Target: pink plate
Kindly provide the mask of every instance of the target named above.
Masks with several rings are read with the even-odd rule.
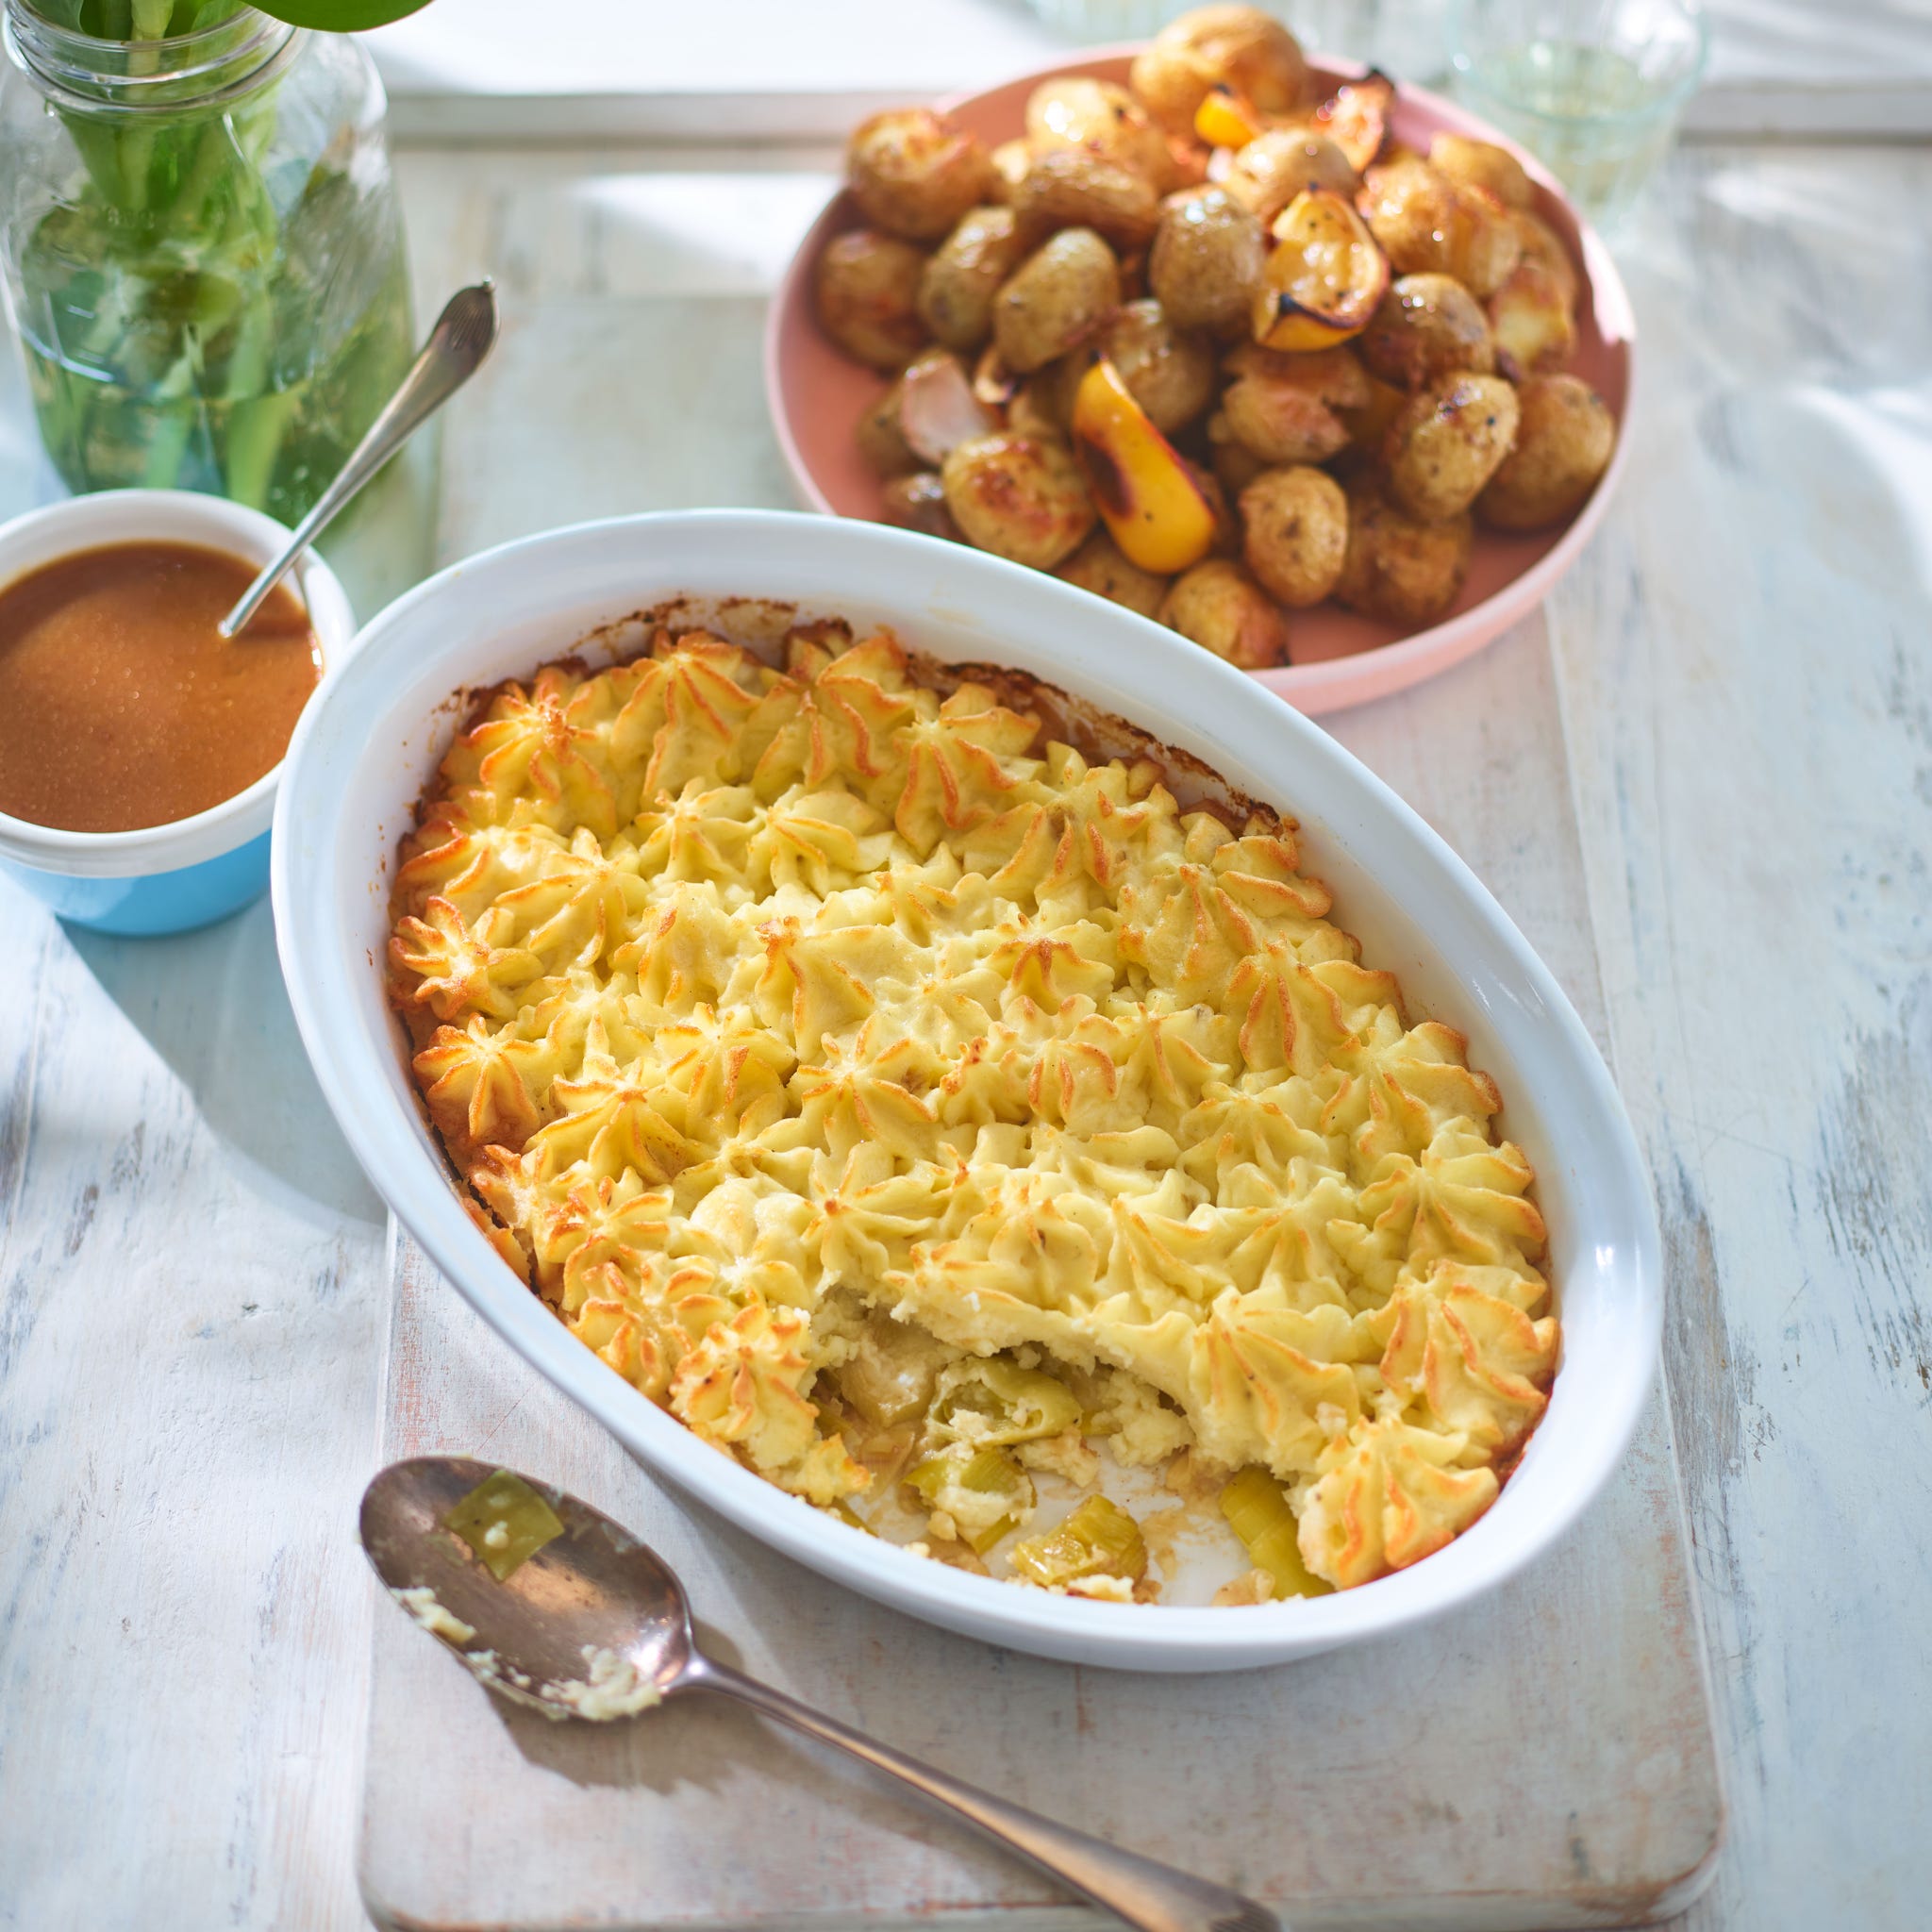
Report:
[[[1627,443],[1621,434],[1611,465],[1588,502],[1567,526],[1520,537],[1479,531],[1467,583],[1447,618],[1412,634],[1329,605],[1292,615],[1291,664],[1254,675],[1307,714],[1336,710],[1406,688],[1472,655],[1538,606],[1581,551],[1604,513],[1624,465]],[[877,521],[881,507],[878,482],[858,454],[854,426],[886,386],[878,375],[846,359],[819,329],[813,311],[810,269],[829,239],[858,222],[856,209],[843,192],[836,194],[805,238],[772,304],[764,344],[767,398],[778,441],[805,502],[821,511]],[[1394,139],[1425,150],[1433,134],[1445,129],[1494,142],[1517,154],[1537,186],[1537,210],[1565,240],[1584,276],[1576,351],[1569,369],[1595,388],[1623,425],[1631,394],[1635,325],[1626,292],[1606,248],[1541,165],[1498,131],[1431,92],[1402,85],[1391,107],[1391,130]],[[1133,49],[1114,48],[1046,66],[997,88],[942,104],[991,145],[1024,132],[1024,104],[1040,80],[1072,72],[1125,82]],[[1361,66],[1317,56],[1309,61],[1314,78],[1327,87],[1362,75]]]

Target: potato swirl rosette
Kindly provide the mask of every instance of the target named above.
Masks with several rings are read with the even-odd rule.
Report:
[[[1394,978],[1365,965],[1277,814],[1183,808],[1152,758],[1097,760],[1043,732],[1024,683],[935,689],[893,638],[821,623],[792,632],[782,670],[712,635],[659,636],[648,656],[598,672],[559,663],[493,692],[444,758],[395,878],[390,975],[425,1105],[498,1247],[588,1347],[705,1441],[813,1505],[878,1527],[892,1506],[933,1555],[1108,1601],[1158,1592],[1145,1541],[1100,1491],[1108,1468],[1187,1460],[1195,1477],[1242,1477],[1228,1514],[1271,1591],[1354,1586],[1425,1557],[1478,1517],[1544,1407],[1557,1346],[1529,1163],[1492,1131],[1501,1098],[1448,1025],[1407,1021]],[[1059,1526],[1029,1524],[1051,1484],[1091,1493]]]

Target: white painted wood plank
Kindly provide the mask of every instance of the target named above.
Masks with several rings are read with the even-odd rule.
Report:
[[[1628,243],[1648,379],[1632,487],[1551,611],[1588,876],[1621,1075],[1659,1171],[1690,1186],[1665,1203],[1681,1266],[1672,1367],[1734,1807],[1732,1841],[1694,1932],[1916,1928],[1932,1881],[1924,1727],[1929,1669],[1915,1613],[1926,1582],[1910,1524],[1924,1518],[1932,1464],[1920,1370],[1931,1174],[1908,1084],[1932,1052],[1924,1032],[1928,862],[1925,662],[1932,540],[1924,524],[1927,267],[1907,250],[1932,184],[1924,152],[1724,148],[1681,158],[1654,227]],[[50,1529],[75,1549],[58,1576],[13,1565],[0,1606],[0,1923],[337,1926],[349,1922],[356,1678],[368,1626],[364,1588],[344,1539],[374,1447],[375,1239],[363,1224],[355,1287],[211,1379],[193,1370],[210,1342],[178,1331],[233,1268],[300,1281],[317,1234],[225,1165],[258,1116],[191,1124],[192,1093],[47,921],[9,892],[0,1036],[0,1334],[20,1355],[0,1395],[10,1457],[0,1498],[0,1548]],[[541,522],[660,490],[659,435],[703,501],[774,474],[771,454],[727,453],[652,391],[657,337],[642,302],[659,215],[601,215],[637,266],[603,282],[560,181],[667,172],[666,157],[406,155],[403,173],[425,295],[500,253],[528,266],[517,301],[546,291],[628,332],[623,410],[580,473],[564,416],[521,459],[553,461],[554,488],[517,510]],[[77,1143],[99,1150],[129,1127],[128,1089],[171,1094],[173,1145],[189,1149],[156,1197],[113,1195],[70,1264]],[[151,1549],[205,1581],[214,1628],[242,1638],[250,1688],[231,1699],[208,1663],[214,1647],[179,1607],[118,1635],[125,1577]],[[1568,916],[1537,911],[1549,863],[1482,831],[1485,873],[1575,991]],[[307,1627],[251,1619],[285,1530],[334,1539]],[[0,513],[30,501],[31,446],[11,357],[0,368]],[[163,951],[133,945],[120,997],[155,1014],[178,997]],[[482,387],[451,416],[453,466],[492,447]],[[306,1737],[317,1781],[299,1803],[274,1781],[274,1740]],[[547,404],[568,391],[535,338],[521,351],[523,394]],[[1374,762],[1407,727],[1377,709],[1339,727]],[[279,1153],[330,1144],[326,1119],[291,1097]],[[171,1054],[199,1080],[242,1058],[176,1033]],[[1518,820],[1507,770],[1485,761],[1489,824]],[[258,952],[211,979],[245,1002],[273,962]],[[106,1474],[105,1509],[75,1525],[89,1453]],[[284,1459],[259,1418],[265,1390],[288,1392]],[[753,385],[746,321],[716,385]],[[81,1079],[59,1037],[83,1022],[100,1029]],[[511,504],[478,491],[475,530],[508,532]],[[726,291],[754,311],[767,243]],[[60,1100],[44,1118],[23,1110],[57,1061]],[[680,288],[705,290],[704,250],[686,242]],[[224,1405],[239,1405],[245,1453],[224,1450]],[[37,1687],[83,1676],[80,1713]],[[1424,767],[1403,781],[1445,829]],[[208,1507],[226,1475],[246,1507]],[[341,1365],[365,1346],[363,1394]],[[212,1000],[192,1022],[222,1037]]]
[[[388,1457],[443,1447],[506,1458],[613,1508],[676,1561],[704,1615],[750,1667],[974,1778],[1289,1903],[1306,1924],[1504,1927],[1624,1921],[1694,1885],[1717,1831],[1717,1795],[1667,1432],[1657,1413],[1616,1491],[1559,1557],[1491,1606],[1422,1638],[1229,1683],[1167,1683],[1038,1663],[931,1631],[823,1583],[670,1497],[474,1322],[449,1291],[407,1263],[391,1352]],[[491,1709],[456,1666],[396,1617],[377,1624],[362,1881],[383,1922],[414,1925],[898,1924],[992,1910],[1017,1926],[1070,1923],[1036,1880],[791,1745],[772,1745],[737,1716],[695,1708],[621,1739],[575,1737]],[[588,177],[560,156],[485,174],[451,156],[415,158],[412,206],[434,206],[452,248],[490,245],[512,322],[476,408],[451,416],[447,544],[465,548],[544,523],[682,501],[782,502],[784,486],[751,379],[762,304],[740,281],[775,273],[786,252],[759,216],[713,242],[717,183],[633,170],[625,157]],[[1342,732],[1497,879],[1589,1016],[1602,1016],[1546,642],[1535,622],[1438,686],[1346,720]],[[1561,1683],[1561,1718],[1524,1686]]]
[[[349,1874],[361,1734],[368,1605],[350,1525],[370,1451],[375,1397],[382,1252],[374,1199],[328,1121],[303,1058],[275,968],[267,905],[203,935],[151,943],[70,937],[8,882],[0,881],[0,920],[9,935],[7,997],[0,1000],[0,1407],[7,1445],[0,1496],[0,1922],[24,1927],[242,1924],[347,1928],[358,1920]]]
[[[574,0],[567,16],[534,17],[519,0],[436,0],[436,4],[370,36],[400,130],[417,139],[706,141],[728,145],[800,138],[840,139],[864,111],[989,85],[1057,58],[1073,42],[1012,0],[823,0],[808,8],[785,0],[717,0],[669,21],[639,10],[632,0]],[[1924,134],[1932,125],[1932,18],[1922,0],[1715,0],[1707,85],[1687,117],[1693,130],[1861,138]],[[1434,85],[1446,70],[1443,8],[1436,0],[1297,0],[1279,8],[1310,46],[1377,62],[1410,79]]]
[[[1164,1678],[1076,1669],[1012,1655],[909,1622],[778,1558],[719,1519],[669,1494],[514,1357],[409,1248],[402,1258],[386,1457],[447,1450],[482,1455],[566,1485],[637,1528],[680,1572],[717,1654],[893,1742],[1044,1811],[1238,1885],[1285,1908],[1299,1932],[1348,1927],[1469,1932],[1636,1923],[1682,1903],[1705,1881],[1719,1811],[1674,1478],[1660,1412],[1652,1412],[1615,1491],[1540,1572],[1430,1633],[1241,1678]],[[697,1703],[608,1731],[566,1726],[492,1705],[454,1662],[383,1602],[377,1604],[361,1881],[377,1924],[404,1927],[596,1925],[614,1928],[965,1925],[991,1914],[1016,1932],[1097,1924],[1024,1871],[877,1785],[728,1708]]]
[[[1688,156],[1624,261],[1643,334],[1647,387],[1622,507],[1548,609],[1622,1086],[1657,1174],[1673,1272],[1669,1357],[1733,1810],[1732,1847],[1694,1927],[1923,1926],[1932,1876],[1925,1524],[1932,1502],[1932,1186],[1924,1098],[1932,1054],[1932,271],[1922,243],[1932,156],[1755,151]]]

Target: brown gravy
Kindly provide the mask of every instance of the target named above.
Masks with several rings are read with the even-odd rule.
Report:
[[[255,566],[220,552],[178,542],[127,542],[61,558],[0,589],[0,811],[44,826],[88,832],[119,831],[165,824],[208,809],[245,789],[278,762],[320,673],[320,648],[300,601],[279,585],[239,638],[224,641],[215,626],[254,577]]]

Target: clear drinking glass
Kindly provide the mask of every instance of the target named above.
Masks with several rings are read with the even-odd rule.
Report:
[[[1540,156],[1598,225],[1612,225],[1628,211],[1667,152],[1683,109],[1699,84],[1708,45],[1701,10],[1685,0],[1451,0],[1448,22],[1450,59],[1457,93],[1471,108]]]
[[[1179,0],[1028,0],[1033,11],[1052,27],[1074,41],[1103,44],[1150,38],[1183,8]]]
[[[1377,65],[1409,82],[1435,86],[1445,64],[1441,27],[1442,0],[1254,0],[1293,31],[1304,50]],[[1071,42],[1091,44],[1116,43],[1150,39],[1163,26],[1199,4],[1199,0],[1027,0],[1034,13]]]
[[[1106,44],[1150,39],[1164,25],[1190,8],[1190,0],[1028,0],[1033,11],[1049,25],[1071,40],[1088,43]],[[1260,0],[1264,10],[1286,17],[1283,0]]]

